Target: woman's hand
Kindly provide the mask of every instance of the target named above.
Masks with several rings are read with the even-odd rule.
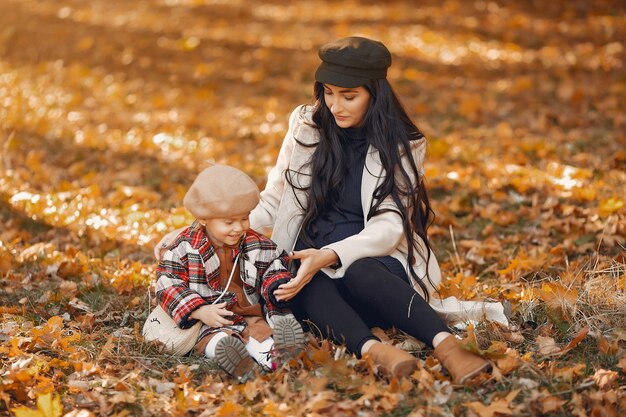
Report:
[[[162,255],[165,250],[174,240],[178,235],[184,228],[180,228],[166,234],[157,244],[153,249],[154,255],[157,260],[162,260]]]
[[[190,317],[201,321],[205,324],[211,327],[223,327],[232,324],[232,319],[228,319],[235,314],[225,308],[228,303],[224,302],[222,303],[202,306],[191,313]]]
[[[300,259],[301,263],[296,276],[292,280],[285,284],[280,285],[274,292],[275,298],[280,301],[288,301],[297,295],[305,285],[309,283],[315,274],[323,268],[337,263],[339,259],[336,253],[330,249],[306,249],[304,250],[291,252],[289,255],[291,259]]]

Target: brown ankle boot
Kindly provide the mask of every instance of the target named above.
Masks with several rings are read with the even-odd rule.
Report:
[[[418,360],[414,356],[407,352],[391,345],[380,343],[374,343],[367,352],[366,355],[370,356],[374,362],[378,365],[380,373],[384,376],[389,377],[394,376],[398,378],[409,377],[418,366]]]
[[[434,349],[434,355],[439,361],[448,371],[451,375],[455,383],[459,384],[463,384],[468,380],[480,373],[488,371],[491,367],[490,363],[476,354],[469,351],[465,350],[454,336],[448,336]]]

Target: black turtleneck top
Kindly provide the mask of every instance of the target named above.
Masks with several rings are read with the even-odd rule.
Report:
[[[364,229],[365,221],[361,199],[361,185],[366,156],[368,149],[368,142],[363,128],[349,128],[343,130],[346,135],[346,139],[343,146],[345,166],[343,179],[334,205],[328,205],[326,210],[312,221],[310,229],[313,231],[312,244],[308,243],[304,238],[305,228],[303,227],[295,245],[295,251],[310,248],[320,248],[359,233]],[[381,262],[393,273],[408,281],[407,275],[399,261],[394,258],[388,256],[375,258]]]

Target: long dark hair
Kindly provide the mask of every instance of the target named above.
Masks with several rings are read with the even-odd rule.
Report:
[[[434,218],[434,213],[430,206],[423,178],[413,157],[411,150],[412,141],[424,140],[424,135],[410,119],[386,78],[368,81],[363,87],[370,93],[371,101],[365,116],[363,126],[368,143],[378,151],[385,175],[373,194],[374,204],[370,207],[367,219],[393,209],[380,207],[386,197],[391,196],[402,219],[405,239],[408,243],[408,258],[409,266],[414,264],[416,253],[426,262],[427,279],[433,285],[428,272],[428,263],[432,254],[426,231]],[[346,134],[336,123],[334,118],[324,99],[324,84],[316,82],[314,88],[315,104],[312,117],[314,127],[320,130],[320,139],[309,163],[311,175],[310,185],[306,190],[307,199],[303,223],[304,236],[315,234],[311,229],[311,222],[327,210],[335,206],[345,174],[346,156],[342,146],[346,139]],[[426,286],[413,270],[409,268],[410,273],[422,289],[427,301],[430,295]],[[418,243],[413,237],[416,233],[423,240],[426,252],[425,256],[417,247]],[[286,179],[292,187],[299,188],[291,181],[289,170],[286,174]],[[403,154],[407,163],[401,164]]]

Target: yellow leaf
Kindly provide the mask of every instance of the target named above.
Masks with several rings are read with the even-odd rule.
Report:
[[[243,407],[230,401],[225,402],[216,412],[215,417],[238,417],[242,415],[246,411]]]
[[[540,293],[541,298],[549,307],[553,308],[574,307],[577,301],[578,294],[576,290],[572,288],[567,288],[557,282],[549,282],[547,283],[543,283]]]
[[[13,267],[13,257],[10,252],[6,251],[2,246],[0,241],[0,273],[9,272]]]
[[[466,117],[473,117],[480,109],[482,105],[482,98],[477,95],[473,95],[464,98],[461,102],[459,106],[459,113]]]
[[[62,407],[59,395],[55,394],[53,397],[52,393],[38,395],[37,402],[38,409],[42,411],[43,415],[46,417],[57,417],[61,416],[62,412]]]
[[[181,45],[182,49],[186,51],[190,51],[198,47],[200,43],[200,39],[194,36],[185,39],[181,41]]]
[[[414,81],[420,80],[425,78],[425,75],[417,70],[413,68],[408,68],[403,71],[403,77],[409,80]]]
[[[442,282],[438,290],[439,290],[442,298],[453,296],[462,299],[471,300],[476,294],[475,289],[477,286],[477,277],[470,275],[469,276],[459,271],[454,277],[449,277]]]
[[[479,402],[465,403],[470,408],[477,414],[481,417],[492,417],[498,414],[511,415],[512,411],[509,407],[509,403],[508,398],[493,401],[490,405],[486,406]]]
[[[520,367],[522,363],[516,350],[511,349],[511,350],[507,352],[506,356],[502,358],[496,360],[496,364],[502,373],[502,374],[507,375]]]
[[[26,407],[21,407],[13,409],[12,410],[16,417],[60,417],[62,414],[62,407],[59,395],[50,393],[40,394],[37,397],[37,410],[30,409]]]
[[[263,416],[274,417],[281,417],[285,415],[280,409],[274,402],[270,400],[264,407],[262,411]]]
[[[471,323],[466,327],[467,337],[460,342],[466,350],[482,355],[483,353],[478,344],[476,337],[474,325]]]
[[[580,187],[576,187],[572,189],[572,196],[577,199],[587,201],[593,201],[596,197],[596,189],[591,186],[584,186]]]
[[[497,274],[504,275],[512,274],[511,279],[516,279],[520,276],[540,267],[545,263],[548,257],[547,253],[538,251],[529,254],[523,250],[520,250],[516,257],[510,261],[509,265],[505,269],[497,270]]]
[[[23,407],[13,408],[12,411],[14,413],[15,417],[45,417],[41,412],[37,410],[33,410],[29,408],[22,406]]]
[[[613,213],[619,210],[624,207],[624,202],[620,199],[616,197],[601,201],[599,207],[599,211],[601,215],[608,215]]]

